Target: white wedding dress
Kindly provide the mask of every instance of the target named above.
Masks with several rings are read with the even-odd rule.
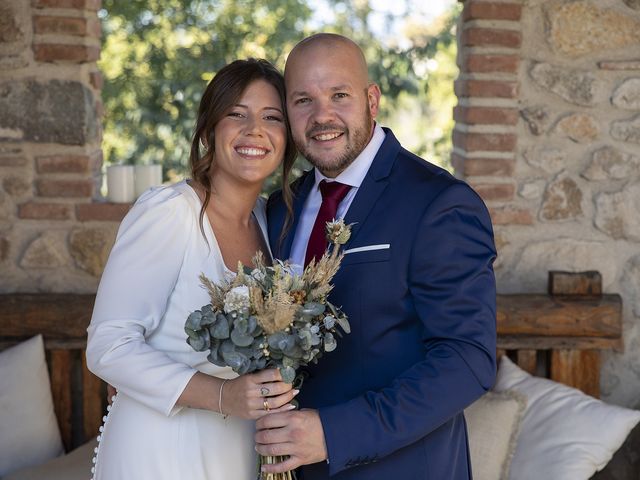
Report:
[[[254,422],[220,415],[210,411],[176,407],[175,403],[193,374],[198,371],[224,378],[233,378],[237,376],[231,369],[218,367],[208,362],[206,352],[196,353],[186,342],[184,323],[190,313],[208,303],[210,298],[198,279],[201,272],[215,282],[234,274],[225,266],[213,232],[205,215],[204,219],[205,241],[199,226],[200,201],[194,190],[184,181],[171,186],[155,188],[146,192],[135,204],[122,222],[98,289],[92,320],[88,330],[87,363],[91,371],[117,388],[118,393],[101,429],[94,467],[94,480],[252,480],[256,478],[257,462],[253,439]],[[267,241],[264,202],[261,198],[253,210]]]

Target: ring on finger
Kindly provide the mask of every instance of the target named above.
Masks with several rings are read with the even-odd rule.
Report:
[[[270,391],[267,387],[261,387],[260,392],[261,396],[264,396],[262,397],[269,395]]]
[[[263,407],[265,411],[269,411],[270,409],[268,402],[269,401],[265,399],[263,402]]]

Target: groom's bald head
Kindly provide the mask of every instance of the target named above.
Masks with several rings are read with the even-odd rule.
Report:
[[[298,67],[308,63],[311,57],[318,58],[329,58],[338,56],[348,62],[344,66],[348,68],[364,89],[369,84],[367,63],[364,55],[360,47],[350,39],[342,35],[331,33],[319,33],[310,36],[299,42],[291,51],[287,59],[285,69],[285,78],[290,77],[293,70]]]

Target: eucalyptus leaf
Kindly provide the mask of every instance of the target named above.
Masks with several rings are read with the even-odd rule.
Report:
[[[302,358],[304,351],[301,347],[301,346],[296,343],[293,343],[293,344],[284,350],[283,351],[284,354],[292,358],[296,358],[298,359]]]
[[[218,346],[216,349],[212,348],[207,358],[208,361],[218,366],[222,367],[226,367],[227,365],[226,363],[220,355],[218,355],[219,351],[219,350]]]
[[[235,352],[237,349],[236,345],[235,345],[231,339],[228,338],[221,341],[219,349],[220,355],[224,356],[225,353]]]
[[[252,359],[251,364],[251,370],[253,371],[262,370],[266,367],[267,363],[267,359],[263,357],[255,359]]]
[[[261,337],[254,337],[253,340],[252,344],[249,348],[253,349],[256,353],[258,353],[262,354],[262,348],[264,348],[260,346],[264,343],[264,339]]]
[[[215,315],[213,308],[211,304],[205,304],[201,309],[202,315],[205,316],[205,315],[208,316],[209,314],[213,314]]]
[[[337,347],[337,343],[334,337],[330,332],[326,332],[324,336],[324,348],[325,352],[329,352],[333,351]]]
[[[211,305],[205,305],[201,310],[202,318],[200,324],[202,326],[206,326],[210,325],[214,323],[216,319],[215,313],[211,307]]]
[[[327,307],[333,315],[333,316],[337,318],[341,316],[340,313],[334,304],[328,301],[327,300],[326,305]]]
[[[284,382],[287,383],[292,384],[296,377],[296,373],[295,370],[291,367],[282,367],[278,370],[280,370],[281,375]]]
[[[338,315],[337,320],[338,323],[345,333],[349,334],[351,331],[350,324],[346,316],[339,316]]]
[[[195,338],[189,337],[187,339],[187,343],[197,352],[202,352],[202,351],[207,349],[208,348],[207,341],[209,339],[202,336],[197,337],[199,338]]]
[[[308,315],[314,317],[322,314],[325,309],[325,305],[315,302],[310,302],[303,305],[302,312],[304,315]]]
[[[294,349],[296,345],[296,337],[293,335],[285,335],[278,343],[278,348],[285,353]]]
[[[199,330],[201,327],[202,315],[201,311],[197,310],[189,315],[185,323],[185,328],[188,328],[192,330]]]
[[[209,361],[213,361],[210,359],[214,359],[217,361],[221,361],[221,357],[219,353],[220,346],[222,342],[221,340],[215,339],[212,338],[210,344],[210,352],[207,358],[208,358]],[[211,362],[214,363],[216,362]]]
[[[298,336],[300,340],[300,347],[304,350],[309,350],[312,344],[311,343],[312,339],[312,335],[309,329],[305,328],[298,331]]]
[[[189,337],[195,339],[197,339],[199,336],[199,330],[197,331],[187,327],[184,328],[184,329],[188,336]]]
[[[269,347],[273,350],[281,350],[283,349],[279,346],[282,341],[285,341],[285,339],[288,335],[286,333],[282,332],[276,332],[268,336],[267,340]]]
[[[252,358],[263,355],[262,354],[261,350],[256,351],[252,346],[247,346],[245,347],[236,347],[236,351],[241,353],[251,359]]]
[[[336,318],[332,315],[328,315],[324,317],[323,321],[325,328],[329,330],[333,328],[334,327],[336,322]]]
[[[235,371],[240,375],[242,375],[250,372],[251,370],[251,362],[248,358],[247,361],[242,363],[242,365]]]
[[[214,324],[210,328],[210,332],[212,337],[220,339],[225,339],[229,337],[229,323],[226,316],[219,312],[216,316],[216,320]]]
[[[227,365],[232,368],[235,372],[239,373],[243,368],[248,368],[249,360],[246,356],[239,352],[235,351],[231,351],[229,352],[223,352],[222,356]]]
[[[276,351],[272,350],[270,352],[270,358],[273,360],[281,360],[283,357],[284,356],[282,352],[275,350]]]
[[[256,331],[259,327],[258,322],[256,317],[252,315],[247,320],[247,333],[248,333],[254,336],[257,336]]]
[[[282,363],[283,367],[289,367],[294,368],[294,369],[298,367],[299,363],[297,360],[288,356],[284,356],[282,360]]]
[[[248,328],[249,324],[247,317],[242,316],[237,318],[233,321],[234,330],[240,331],[239,332],[244,335],[250,332]]]

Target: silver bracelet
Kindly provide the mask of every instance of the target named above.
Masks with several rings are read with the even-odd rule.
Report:
[[[226,419],[228,415],[226,415],[223,413],[222,406],[222,402],[223,388],[228,379],[224,379],[222,382],[219,392],[219,413]]]

